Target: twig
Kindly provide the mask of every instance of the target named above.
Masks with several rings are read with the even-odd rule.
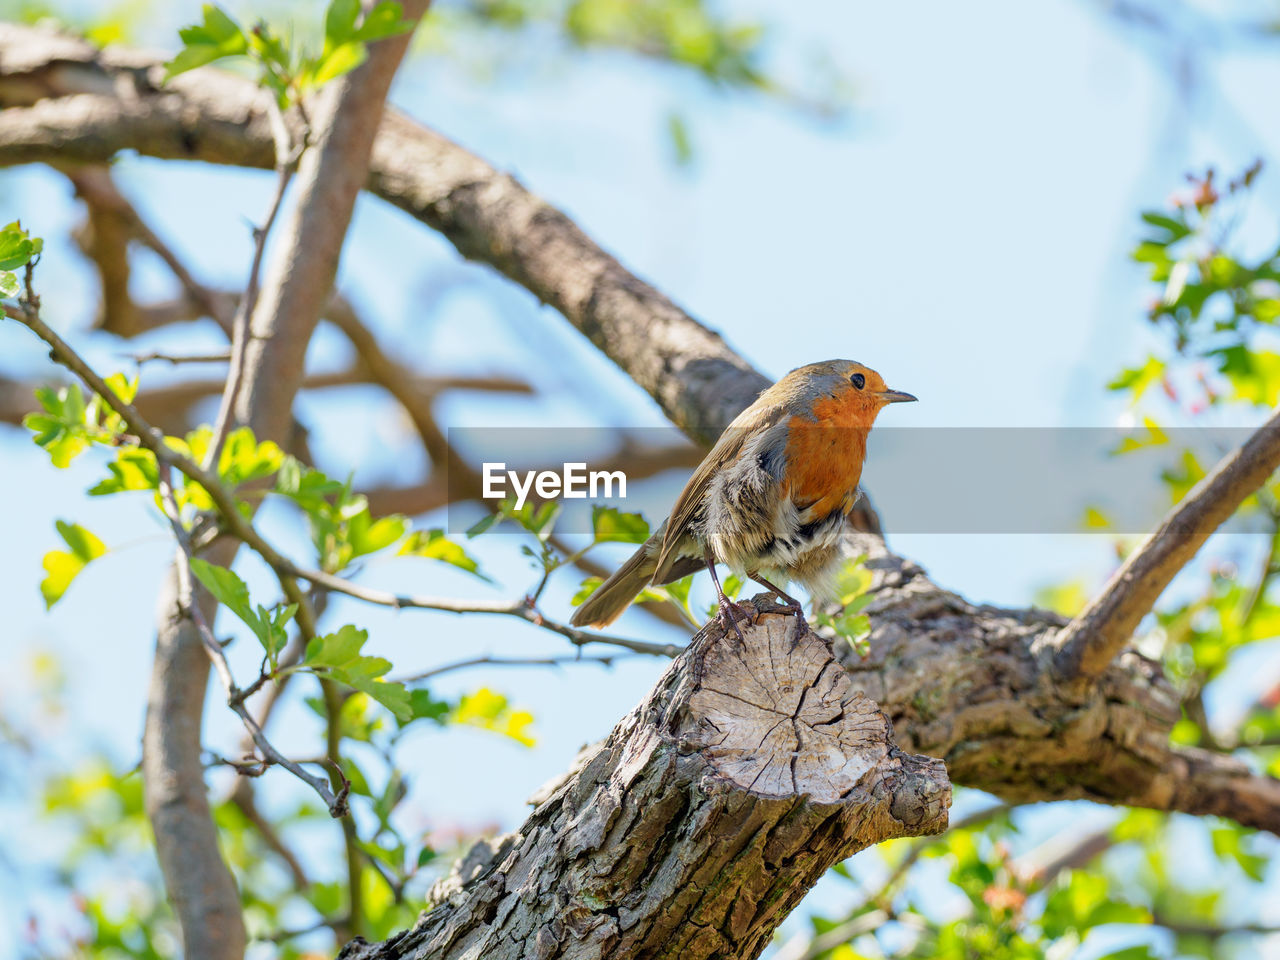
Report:
[[[313,775],[277,751],[267,738],[245,705],[230,669],[225,654],[194,598],[195,594],[190,564],[191,550],[189,534],[183,523],[171,483],[169,463],[161,463],[159,467],[159,492],[161,504],[180,548],[176,560],[179,589],[179,605],[195,626],[207,653],[222,683],[228,705],[241,719],[267,763],[281,766],[312,787],[325,803],[332,817],[343,817],[348,813],[347,797],[350,783],[345,783],[334,792],[323,778]]]
[[[890,912],[882,909],[873,909],[843,922],[824,932],[810,938],[801,934],[784,944],[775,955],[775,960],[813,960],[861,935],[873,932],[893,918]]]
[[[362,852],[353,818],[347,817],[342,819],[341,824],[347,872],[348,902],[347,916],[349,920],[347,928],[339,933],[340,940],[348,940],[363,933],[363,889],[361,881]],[[326,755],[331,771],[331,782],[335,790],[341,790],[345,779],[341,764],[341,715],[344,699],[331,681],[320,678],[325,713]]]
[[[201,363],[217,363],[226,362],[231,359],[231,355],[228,351],[206,354],[172,354],[156,351],[146,353],[136,354],[125,353],[120,355],[140,365],[155,361],[162,361],[174,365]]]
[[[101,211],[108,211],[123,220],[126,230],[162,260],[178,280],[190,301],[224,327],[228,322],[218,298],[211,290],[196,280],[179,257],[151,228],[115,184],[108,166],[77,166],[63,170],[92,211],[96,207]]]
[[[351,918],[344,916],[325,919],[322,919],[308,926],[299,928],[279,930],[268,934],[258,936],[254,938],[259,941],[275,943],[281,943],[328,928],[336,931],[347,928]]]
[[[508,667],[531,666],[562,666],[568,664],[596,664],[607,669],[622,660],[638,658],[643,654],[626,654],[610,656],[590,657],[576,654],[560,656],[513,658],[492,657],[487,655],[453,662],[415,674],[397,678],[393,681],[407,684],[419,682],[452,672],[479,666],[499,666]]]
[[[284,863],[292,876],[295,889],[305,891],[309,889],[311,881],[297,857],[284,842],[273,824],[258,809],[255,801],[253,784],[249,779],[238,778],[229,798],[255,828],[266,844]]]
[[[245,376],[246,350],[251,317],[259,299],[261,268],[267,239],[278,215],[298,160],[308,140],[305,126],[296,148],[291,146],[289,133],[278,106],[272,98],[270,107],[276,160],[276,188],[264,223],[253,230],[254,248],[245,293],[240,299],[231,325],[232,341],[228,374],[204,465],[215,468],[234,419],[234,407]]]
[[[1204,541],[1280,466],[1280,412],[1274,413],[1242,446],[1219,462],[1164,519],[1159,528],[1128,557],[1099,595],[1057,637],[1054,669],[1060,680],[1096,680],[1125,646],[1135,629],[1176,574],[1190,561]]]
[[[1203,937],[1214,940],[1230,935],[1247,934],[1263,935],[1280,933],[1280,926],[1262,924],[1221,925],[1208,922],[1188,921],[1175,919],[1156,910],[1152,916],[1152,924],[1162,927],[1176,933]]]
[[[548,618],[523,599],[515,603],[496,601],[465,601],[433,597],[403,595],[358,585],[338,576],[298,566],[267,542],[238,508],[235,498],[215,473],[170,447],[159,433],[144,420],[133,405],[124,402],[83,359],[80,355],[40,318],[37,311],[24,302],[15,307],[4,304],[6,314],[24,324],[50,346],[52,355],[94,391],[117,413],[140,443],[154,453],[158,462],[178,470],[205,489],[231,535],[257,552],[276,574],[289,601],[299,605],[297,623],[306,636],[315,635],[309,599],[296,583],[298,579],[371,603],[398,609],[413,608],[456,613],[477,613],[512,616],[564,636],[578,646],[593,643],[606,643],[638,653],[670,657],[678,656],[682,647],[583,631]]]

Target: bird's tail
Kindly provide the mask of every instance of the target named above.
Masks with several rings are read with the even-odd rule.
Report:
[[[640,547],[617,571],[600,585],[575,611],[570,621],[573,626],[603,627],[612,623],[621,615],[643,588],[649,584],[657,569],[657,560],[661,545],[661,529]]]

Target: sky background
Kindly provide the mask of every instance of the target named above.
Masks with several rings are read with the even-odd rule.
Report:
[[[1280,62],[1269,47],[1202,42],[1191,50],[1194,84],[1179,84],[1167,67],[1178,44],[1138,33],[1084,0],[897,4],[725,2],[721,8],[774,25],[773,63],[782,76],[801,76],[819,51],[853,82],[848,115],[825,121],[764,97],[715,90],[685,71],[612,52],[568,53],[554,43],[471,39],[454,49],[422,51],[401,71],[392,100],[402,109],[516,176],[771,376],[829,356],[862,360],[921,401],[884,414],[897,427],[1114,426],[1128,414],[1104,384],[1155,344],[1141,314],[1149,293],[1140,268],[1125,258],[1139,232],[1138,210],[1161,204],[1187,171],[1216,163],[1227,175],[1280,150],[1274,91],[1280,88]],[[0,579],[7,649],[19,657],[53,650],[68,671],[72,706],[49,736],[51,756],[67,761],[104,748],[122,770],[136,764],[153,640],[154,597],[170,555],[167,537],[139,499],[83,497],[103,468],[92,456],[57,472],[23,430],[0,427]],[[540,387],[537,399],[450,397],[440,407],[448,426],[661,426],[657,407],[560,317],[399,212],[367,196],[359,204],[338,280],[394,352],[421,372],[511,372]],[[480,731],[420,729],[408,734],[403,761],[415,774],[405,816],[420,829],[519,825],[526,797],[639,701],[665,663],[641,658],[614,667],[451,673],[432,689],[449,696],[490,685],[536,715],[534,750]],[[267,174],[123,157],[117,180],[145,217],[210,286],[240,286],[249,256],[246,223],[262,216],[272,184]],[[1107,536],[901,534],[885,513],[891,546],[923,564],[938,583],[975,601],[1026,606],[1040,587],[1076,577],[1095,588],[1110,570],[1115,554]],[[86,332],[95,308],[95,280],[67,237],[80,216],[65,179],[35,167],[0,174],[0,209],[48,239],[38,275],[47,318],[106,370],[128,366],[118,354],[156,348],[219,348],[211,325],[169,332],[126,344]],[[413,481],[425,464],[403,415],[371,388],[305,395],[298,404],[320,462],[365,484]],[[505,621],[359,608],[335,600],[327,623],[359,622],[402,674],[478,654],[569,653],[554,636]],[[535,578],[510,537],[474,544],[498,591],[426,560],[372,563],[361,579],[393,589],[463,596],[518,596]],[[0,884],[23,896],[0,896],[0,958],[30,907],[55,912],[36,882],[48,831],[21,828],[31,809],[11,788],[2,803],[11,815]],[[47,615],[37,589],[42,553],[57,547],[54,519],[84,523],[112,547]],[[0,369],[11,375],[41,369],[42,348],[24,329],[0,325]],[[273,738],[285,752],[312,753],[318,727],[304,707],[290,706],[276,719]],[[164,50],[198,5],[181,1],[156,10],[141,41]],[[234,716],[211,697],[206,742],[230,753],[240,736]],[[135,291],[141,301],[176,290],[161,265],[140,255]],[[1260,181],[1260,242],[1273,241],[1280,175],[1272,169]],[[305,533],[285,512],[267,510],[263,530],[301,551]],[[336,368],[347,355],[341,338],[327,330],[314,342],[312,368]],[[666,129],[676,111],[692,133],[693,161],[677,165]],[[578,578],[568,571],[553,580],[544,607],[564,618]],[[677,643],[683,636],[632,612],[618,630]],[[261,794],[282,806],[298,795],[283,773],[269,773]],[[22,706],[22,671],[0,677],[0,697]],[[237,643],[232,664],[241,677],[257,670],[251,647]],[[872,494],[896,479],[877,470],[874,449],[863,481]],[[249,559],[237,567],[265,597],[270,579]],[[814,896],[838,906],[848,894],[827,884]],[[1027,821],[1032,839],[1056,828],[1031,814]],[[299,20],[319,18],[320,5],[294,3]],[[674,496],[681,477],[660,478]]]

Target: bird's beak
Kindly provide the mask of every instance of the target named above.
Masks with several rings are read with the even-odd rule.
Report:
[[[878,396],[884,403],[907,402],[913,402],[919,399],[910,393],[893,390],[886,390],[879,393]]]

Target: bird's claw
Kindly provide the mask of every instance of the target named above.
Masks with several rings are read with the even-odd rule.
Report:
[[[749,621],[752,615],[742,606],[723,597],[719,600],[717,619],[723,629],[727,630],[731,628],[736,634],[740,642],[745,643],[745,637],[738,623],[741,614],[741,619]]]

